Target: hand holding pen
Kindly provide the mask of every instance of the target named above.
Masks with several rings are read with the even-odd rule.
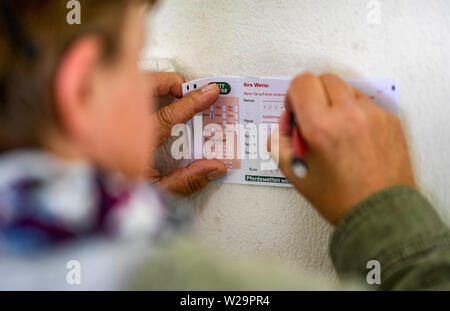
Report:
[[[335,224],[351,209],[367,197],[392,186],[403,185],[415,187],[414,177],[412,171],[405,138],[398,118],[377,105],[366,95],[350,86],[340,78],[331,74],[319,76],[308,73],[297,76],[292,82],[286,96],[286,109],[280,120],[277,149],[271,152],[283,173],[304,196],[330,223]]]

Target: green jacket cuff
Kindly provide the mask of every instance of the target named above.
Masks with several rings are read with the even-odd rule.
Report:
[[[448,246],[450,241],[447,228],[427,200],[415,189],[404,186],[395,186],[382,191],[366,199],[355,206],[339,223],[332,237],[330,251],[331,257],[338,274],[341,278],[354,279],[364,282],[369,269],[367,265],[370,260],[376,260],[380,263],[382,274],[386,275],[398,268],[398,264],[410,258],[434,248],[444,245]]]

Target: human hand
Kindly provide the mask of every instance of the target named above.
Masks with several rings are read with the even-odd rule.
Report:
[[[351,87],[337,76],[328,74],[318,77],[309,73],[296,76],[291,85],[286,98],[286,112],[281,116],[279,130],[278,145],[275,141],[271,154],[285,175],[293,184],[329,222],[335,224],[358,203],[373,194],[391,186],[400,185],[415,186],[406,140],[398,118],[374,104],[366,95]],[[308,149],[305,159],[308,167],[308,174],[304,179],[297,178],[293,173],[291,165],[292,150],[291,141],[291,115],[294,115]]]
[[[156,129],[154,144],[154,151],[161,145],[165,143],[171,136],[172,127],[178,124],[185,123],[193,117],[197,113],[209,108],[217,99],[219,95],[219,89],[217,85],[213,84],[201,90],[192,92],[183,97],[181,84],[184,83],[184,79],[176,73],[151,73],[149,77],[154,96],[162,96],[170,94],[179,99],[179,100],[156,111],[151,117]],[[221,161],[217,160],[210,160],[202,159],[191,163],[187,167],[178,169],[168,176],[161,176],[161,173],[152,166],[149,170],[149,175],[150,179],[158,183],[171,192],[180,195],[189,195],[206,187],[209,182],[226,174],[227,169]]]

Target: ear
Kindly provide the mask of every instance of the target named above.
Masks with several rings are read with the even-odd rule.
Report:
[[[95,36],[87,36],[74,44],[64,55],[58,67],[54,82],[54,95],[57,114],[59,118],[60,127],[64,134],[76,139],[82,139],[89,129],[87,111],[94,81],[93,77],[96,68],[100,61],[102,49],[100,39]]]

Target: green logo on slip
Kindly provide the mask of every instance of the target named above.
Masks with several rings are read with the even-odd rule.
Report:
[[[231,91],[231,85],[229,83],[225,82],[213,82],[208,84],[217,84],[219,86],[220,90],[220,95],[226,95],[230,93]]]

